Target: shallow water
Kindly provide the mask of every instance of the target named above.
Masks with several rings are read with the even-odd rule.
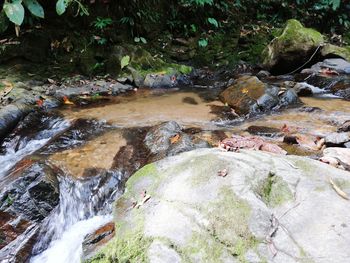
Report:
[[[45,136],[33,136],[29,138],[13,138],[5,143],[6,153],[0,156],[1,168],[0,175],[6,173],[19,161],[23,158],[34,153],[44,146],[47,147],[54,143],[49,140],[79,118],[98,120],[87,124],[94,127],[101,121],[106,121],[114,127],[96,134],[78,143],[67,144],[62,147],[52,147],[56,150],[38,156],[64,170],[65,177],[60,178],[60,204],[50,216],[43,223],[39,240],[36,245],[34,252],[36,256],[30,260],[35,263],[54,262],[70,263],[79,262],[82,252],[82,241],[84,236],[110,220],[112,202],[121,193],[118,187],[121,176],[119,171],[112,171],[108,176],[113,179],[103,186],[104,179],[99,179],[113,167],[114,158],[120,149],[128,143],[124,136],[125,128],[151,126],[166,121],[175,120],[185,128],[194,127],[200,128],[199,136],[214,144],[223,136],[228,136],[233,133],[242,134],[247,134],[246,129],[250,126],[265,126],[280,129],[286,124],[294,132],[316,136],[323,136],[336,130],[337,126],[346,120],[350,119],[350,102],[335,98],[322,97],[306,97],[302,99],[306,107],[316,107],[321,109],[312,111],[300,108],[292,108],[269,114],[259,116],[249,120],[235,122],[223,119],[212,111],[212,106],[225,106],[219,101],[203,95],[203,91],[197,92],[193,90],[145,91],[140,90],[131,96],[112,98],[107,104],[86,107],[68,106],[56,111],[63,116],[60,122],[53,123],[46,131]],[[283,137],[276,137],[271,139],[281,143]],[[85,174],[88,169],[95,169],[91,178],[91,173]],[[292,149],[293,152],[303,155],[305,152]],[[61,143],[65,144],[71,137],[67,136]]]

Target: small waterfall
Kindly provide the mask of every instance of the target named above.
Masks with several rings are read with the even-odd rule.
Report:
[[[50,262],[55,263],[71,263],[80,262],[82,251],[82,242],[85,236],[104,224],[111,220],[111,213],[113,202],[120,193],[119,184],[121,177],[121,173],[116,171],[112,172],[105,172],[101,175],[84,180],[78,180],[67,177],[63,177],[59,178],[60,184],[60,203],[56,210],[44,222],[41,228],[38,242],[34,248],[34,252],[35,256],[31,259],[30,263],[46,263]]]
[[[0,179],[5,176],[14,165],[24,157],[36,151],[46,144],[51,138],[68,128],[71,125],[68,121],[61,118],[55,117],[51,117],[42,118],[40,125],[46,128],[40,131],[33,136],[22,136],[19,134],[15,134],[6,138],[1,146],[5,151],[0,154]]]

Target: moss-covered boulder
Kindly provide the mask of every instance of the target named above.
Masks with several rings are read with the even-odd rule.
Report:
[[[321,50],[321,55],[324,57],[340,57],[348,61],[350,61],[350,46],[340,47],[335,45],[329,44],[327,44],[323,46]]]
[[[115,209],[116,235],[90,262],[175,262],[298,262],[302,259],[312,262],[318,262],[320,258],[328,262],[340,262],[350,256],[347,240],[342,237],[350,235],[350,228],[346,226],[350,213],[347,200],[342,199],[329,183],[329,175],[345,192],[350,193],[350,180],[349,173],[310,159],[293,156],[280,156],[255,151],[225,152],[215,149],[201,149],[174,156],[146,166],[134,174],[127,183],[124,195],[116,202]],[[225,168],[228,173],[217,173]]]
[[[292,19],[287,21],[286,25],[281,35],[273,39],[270,43],[264,50],[262,55],[263,57],[263,65],[274,73],[279,74],[290,72],[303,65],[310,57],[313,53],[324,41],[324,35],[313,29],[304,27],[300,22],[294,19]]]

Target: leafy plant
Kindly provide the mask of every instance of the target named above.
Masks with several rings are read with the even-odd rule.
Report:
[[[135,37],[134,40],[135,43],[139,43],[142,42],[144,44],[148,43],[147,42],[147,40],[143,37]]]
[[[123,69],[125,67],[129,65],[130,61],[130,56],[126,55],[127,56],[122,57],[121,61],[120,65],[121,63],[121,69]]]
[[[105,18],[97,17],[93,23],[93,25],[96,29],[100,29],[101,30],[105,28],[113,23],[113,20],[110,18]]]
[[[198,40],[198,45],[199,47],[203,47],[203,48],[207,46],[208,44],[208,40],[203,38],[202,38]]]

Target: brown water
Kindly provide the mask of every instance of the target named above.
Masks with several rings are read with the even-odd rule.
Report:
[[[215,128],[215,126],[211,121],[217,117],[215,114],[211,113],[211,105],[223,105],[218,101],[207,102],[196,93],[192,92],[176,91],[171,91],[166,93],[157,94],[150,92],[137,94],[131,97],[118,98],[106,105],[94,108],[84,108],[72,110],[73,109],[68,107],[60,111],[66,118],[71,119],[81,118],[105,120],[109,123],[121,127],[138,127],[154,125],[161,122],[173,120],[185,126],[198,127]]]
[[[67,173],[75,177],[79,177],[88,176],[85,172],[89,169],[110,169],[113,164],[114,157],[122,146],[126,145],[126,142],[119,130],[111,131],[97,137],[80,147],[72,149],[62,151],[54,154],[49,157],[49,161],[59,167]]]

